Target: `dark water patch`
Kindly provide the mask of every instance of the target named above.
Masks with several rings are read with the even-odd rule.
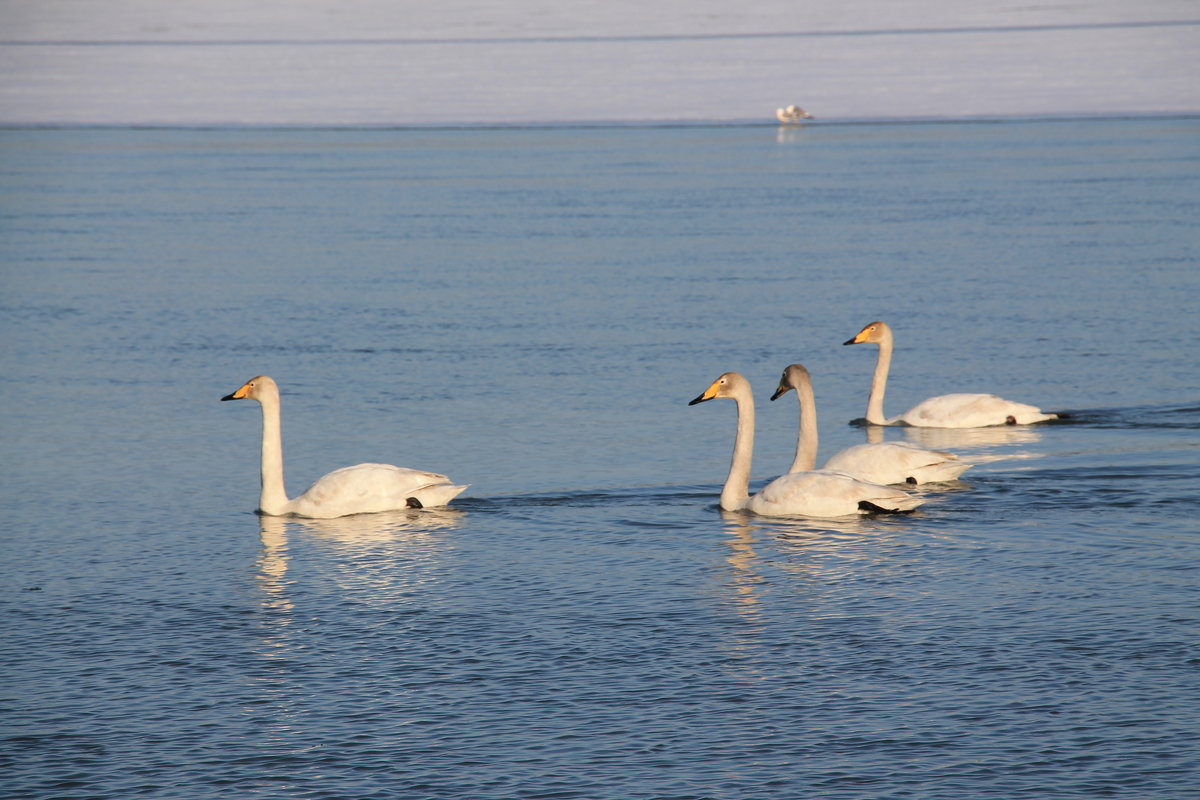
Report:
[[[1200,403],[1194,402],[1146,405],[1112,408],[1078,409],[1070,411],[1067,419],[1055,420],[1043,424],[1047,426],[1082,425],[1100,428],[1135,429],[1186,429],[1200,431]]]

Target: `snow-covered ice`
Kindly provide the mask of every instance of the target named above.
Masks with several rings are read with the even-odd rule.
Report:
[[[958,0],[751,0],[735,4],[722,0],[560,1],[408,0],[0,0],[0,124],[207,125],[385,125],[773,121],[776,106],[798,103],[823,120],[1178,114],[1200,113],[1200,4],[1192,0],[1076,0],[1053,5],[977,3]]]

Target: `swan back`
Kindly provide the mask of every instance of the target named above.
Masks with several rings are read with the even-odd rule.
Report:
[[[926,502],[924,497],[887,486],[864,481],[849,475],[821,470],[790,473],[776,478],[750,499],[747,508],[755,513],[770,516],[800,516],[832,518],[859,514],[864,511],[877,509],[892,512],[911,511]]]
[[[333,518],[355,514],[395,510],[412,506],[411,499],[415,498],[421,507],[444,505],[468,487],[451,484],[448,477],[441,474],[377,463],[365,463],[335,470],[320,478],[302,494],[289,502],[288,513],[309,518]]]
[[[1028,424],[1056,419],[1058,415],[1043,412],[1035,406],[1004,399],[993,394],[973,393],[955,393],[928,398],[897,417],[897,422],[916,427],[969,428],[1002,425]]]
[[[930,450],[906,442],[879,442],[855,445],[842,450],[827,460],[821,469],[845,473],[867,481],[882,484],[910,483],[915,484],[945,482],[955,480],[972,465],[947,452]]]

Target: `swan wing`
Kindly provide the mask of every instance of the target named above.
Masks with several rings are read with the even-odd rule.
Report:
[[[848,475],[820,470],[787,474],[775,479],[749,500],[747,507],[752,512],[768,516],[842,517],[862,513],[864,502],[889,511],[902,511],[914,509],[925,501],[923,497],[891,487],[863,481]]]
[[[290,503],[291,514],[315,518],[330,518],[362,513],[372,513],[409,507],[409,498],[417,496],[423,506],[443,505],[467,487],[452,486],[448,477],[442,474],[375,463],[366,463],[335,470],[320,478],[301,495]],[[450,490],[433,487],[449,487],[456,490],[444,500],[439,499]]]
[[[992,394],[957,393],[938,396],[927,399],[907,411],[894,421],[918,427],[968,428],[1010,424],[1029,424],[1057,418],[1056,414],[1048,414],[1031,405],[1009,401]]]
[[[825,462],[822,469],[847,474],[864,481],[879,484],[926,483],[952,481],[972,466],[950,453],[926,449],[909,443],[896,442],[857,444],[841,451]]]

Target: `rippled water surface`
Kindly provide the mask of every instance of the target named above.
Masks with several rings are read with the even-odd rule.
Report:
[[[1198,797],[1200,422],[1195,323],[1199,293],[1200,125],[1192,119],[998,124],[434,131],[142,130],[11,130],[0,132],[3,215],[0,345],[3,655],[2,794],[14,798],[995,798]],[[761,519],[716,509],[734,432],[733,403],[686,404],[724,370],[742,371],[759,395],[755,486],[790,464],[798,423],[794,395],[766,402],[783,366],[799,361],[814,373],[824,456],[874,435],[951,449],[976,465],[913,515],[842,520]],[[260,372],[281,383],[288,486],[294,493],[334,466],[376,460],[442,471],[472,487],[449,509],[310,521],[257,517],[259,415],[253,404],[216,401]],[[877,317],[891,322],[898,342],[886,407],[893,414],[934,393],[982,390],[1072,413],[1053,425],[968,431],[870,430],[845,424],[863,413],[874,349],[840,344]]]

